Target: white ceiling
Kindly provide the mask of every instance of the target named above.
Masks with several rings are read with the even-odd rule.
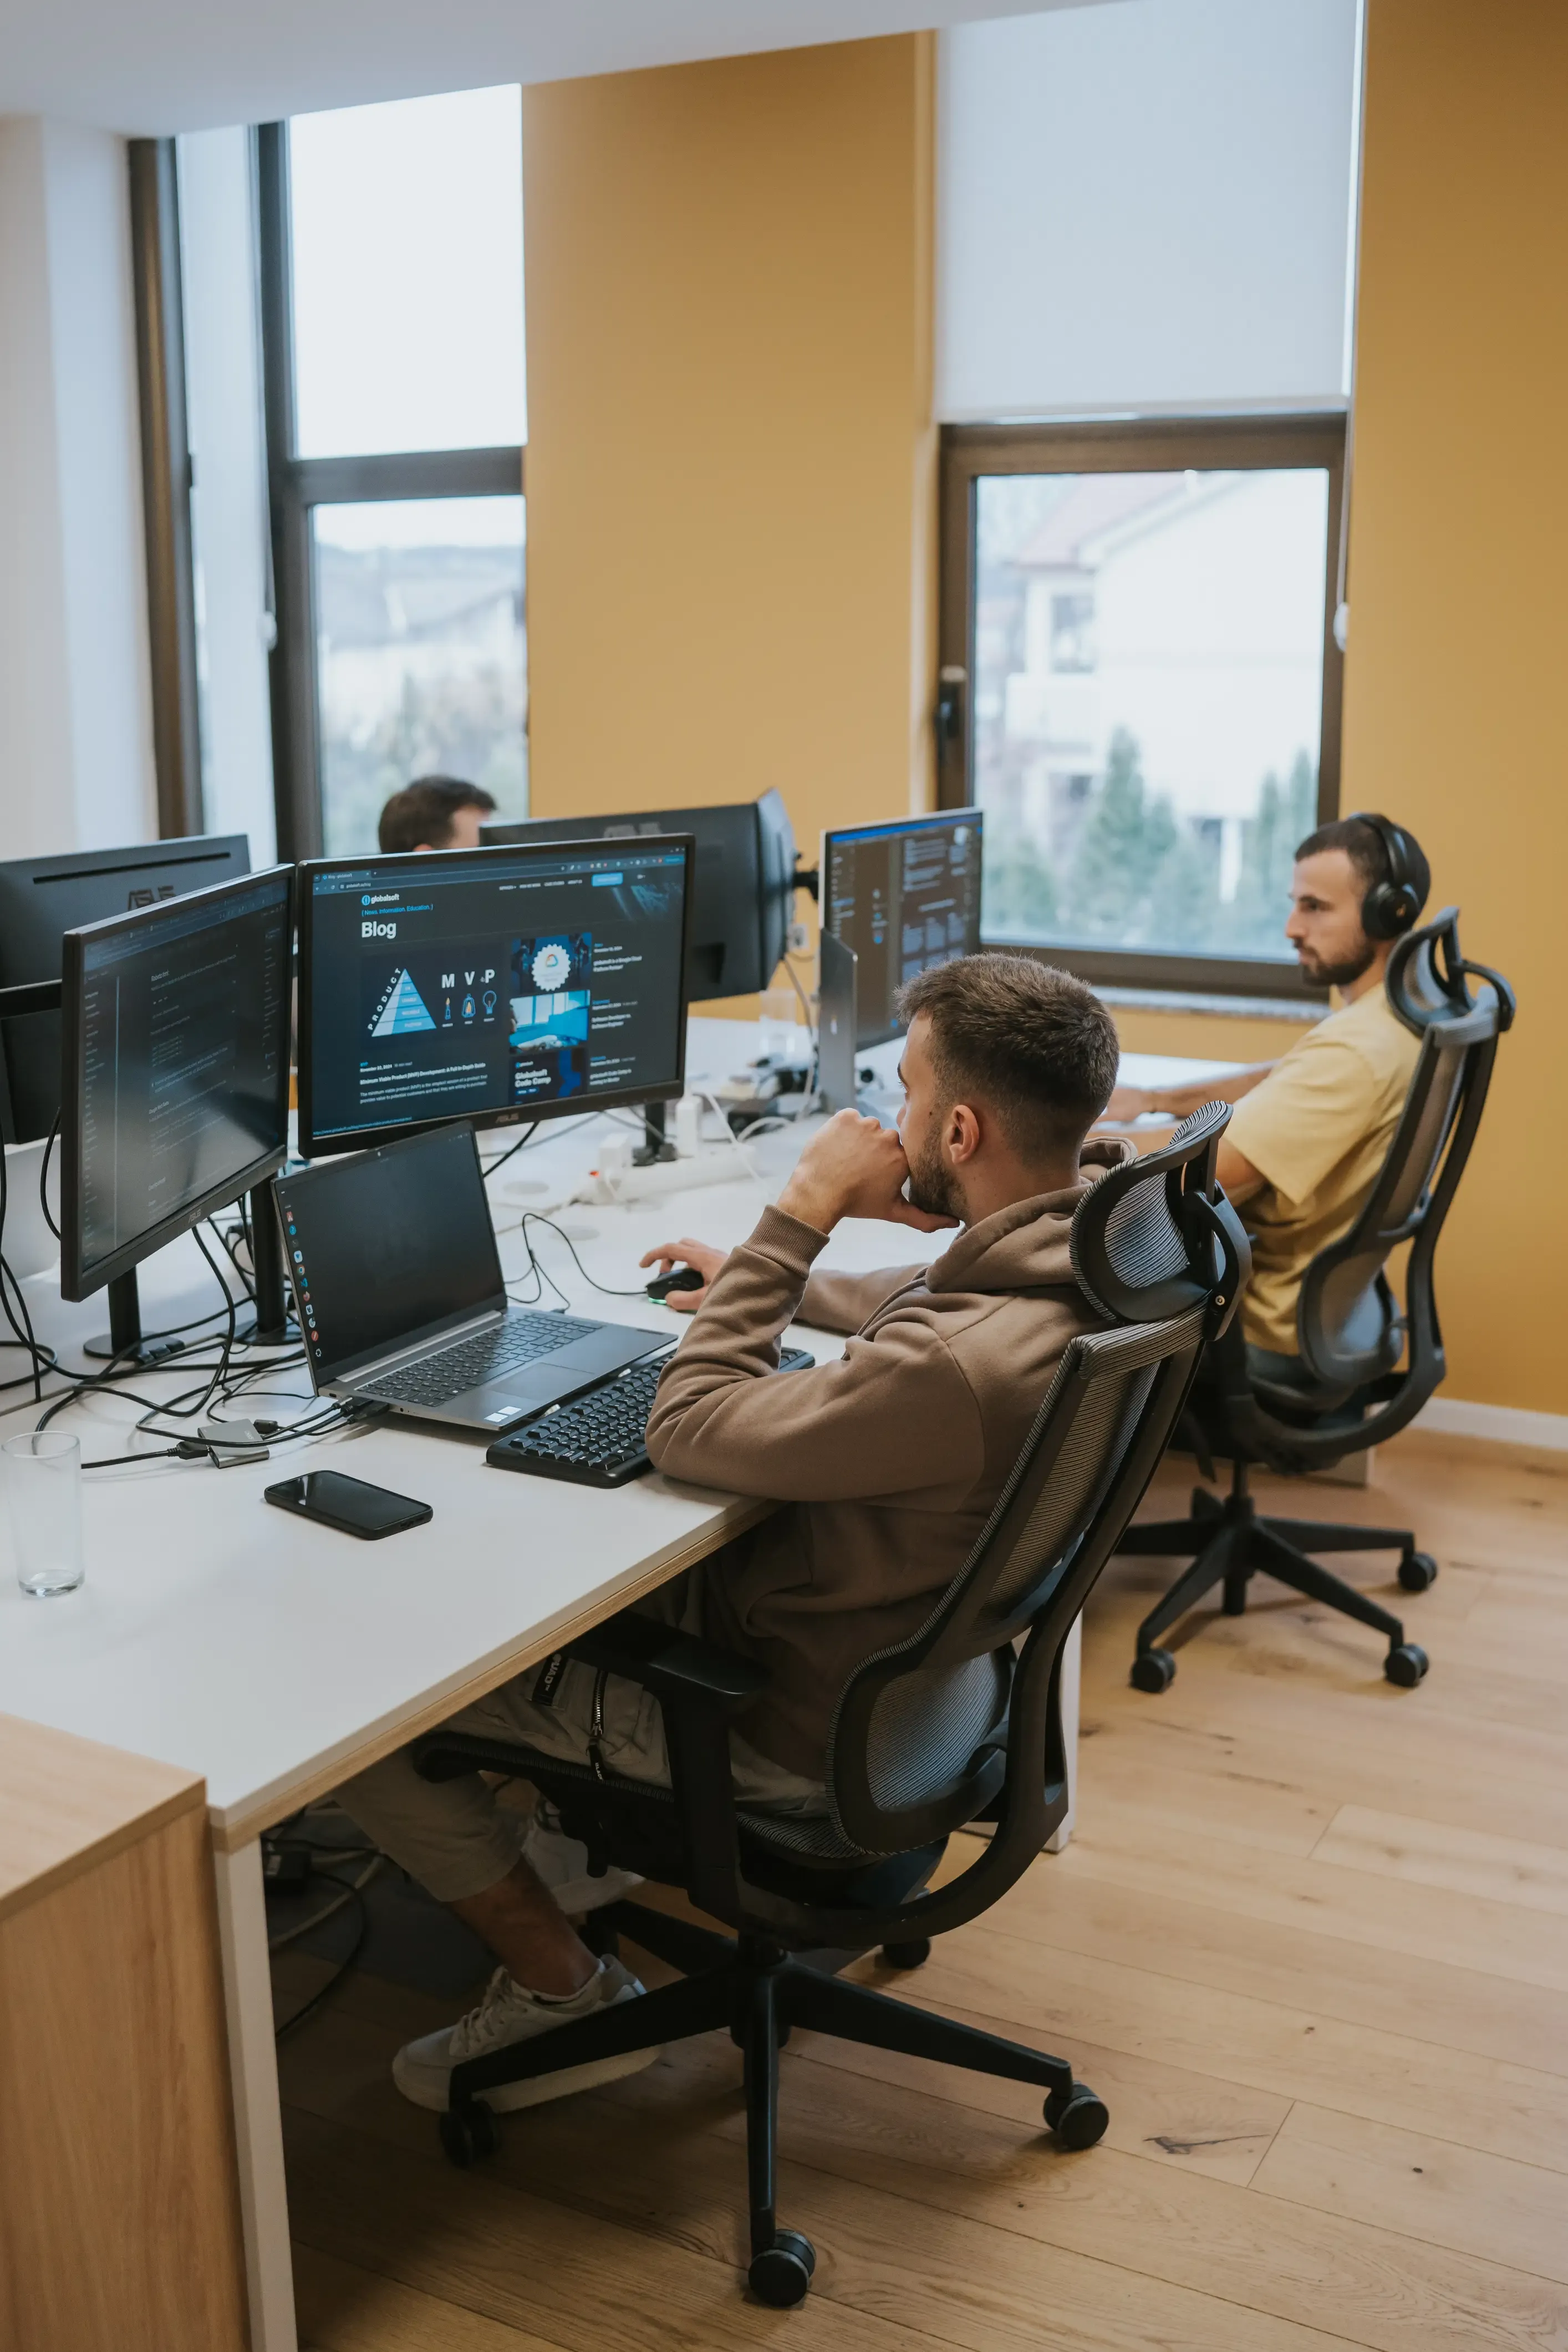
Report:
[[[530,82],[894,33],[968,19],[1028,14],[1084,0],[0,0],[0,114],[43,114],[139,135],[155,135],[508,81]]]

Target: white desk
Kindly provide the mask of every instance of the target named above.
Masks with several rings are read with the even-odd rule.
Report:
[[[221,1470],[163,1461],[86,1479],[87,1581],[78,1592],[43,1604],[21,1594],[11,1570],[7,1529],[0,1531],[0,1709],[198,1771],[205,1780],[214,1836],[255,2352],[295,2352],[296,2337],[258,1835],[298,1807],[720,1546],[770,1507],[649,1477],[613,1493],[488,1472],[481,1445],[403,1423],[281,1446],[268,1462]],[[638,1255],[659,1240],[692,1233],[724,1246],[742,1240],[784,1181],[802,1139],[775,1133],[734,1154],[735,1180],[649,1202],[559,1210],[590,1276],[631,1290]],[[342,1468],[433,1504],[433,1521],[383,1544],[364,1545],[263,1507],[262,1487],[327,1451]],[[561,1124],[499,1174],[492,1187],[504,1268],[514,1286],[525,1265],[521,1211],[570,1200],[612,1127]],[[141,1270],[144,1326],[151,1329],[207,1308],[215,1285],[187,1240]],[[535,1245],[574,1308],[679,1334],[683,1322],[641,1297],[605,1297],[582,1278],[563,1242],[534,1228]],[[930,1258],[947,1238],[851,1221],[833,1235],[824,1263],[856,1271]],[[73,1352],[106,1320],[103,1298],[68,1307],[43,1274],[26,1286],[39,1337]],[[714,1082],[756,1050],[756,1032],[731,1023],[693,1022],[689,1062],[692,1083]],[[91,1455],[122,1451],[135,1408],[109,1393],[73,1408],[66,1420]],[[189,1384],[177,1360],[135,1383],[150,1398]],[[838,1339],[795,1329],[790,1337],[825,1359],[838,1352]],[[298,1370],[281,1377],[301,1408],[309,1391]],[[0,1419],[0,1433],[31,1426],[28,1412]],[[1127,1076],[1142,1080],[1144,1057],[1129,1057]],[[1176,1064],[1172,1075],[1199,1076],[1204,1065]]]

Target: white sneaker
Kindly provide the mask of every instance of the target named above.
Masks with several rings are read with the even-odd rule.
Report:
[[[552,1810],[542,1805],[521,1849],[522,1856],[566,1914],[584,1914],[623,1898],[645,1882],[639,1874],[612,1866],[597,1877],[589,1874],[587,1845],[561,1831]]]
[[[646,1989],[617,1959],[603,1958],[595,1976],[570,2000],[543,1999],[517,1983],[504,1968],[497,1969],[480,2003],[454,2025],[409,2042],[398,2052],[393,2064],[394,2083],[405,2098],[425,2108],[439,2111],[447,2107],[450,2073],[456,2064],[518,2043],[642,1995]],[[493,2110],[503,2112],[542,2104],[628,2075],[651,2064],[662,2053],[657,2046],[594,2061],[552,2074],[489,2089],[482,2095]]]

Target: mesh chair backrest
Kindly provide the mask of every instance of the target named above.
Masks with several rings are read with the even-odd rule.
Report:
[[[1484,1098],[1498,1035],[1511,1017],[1511,996],[1496,975],[1483,973],[1480,992],[1472,999],[1465,976],[1480,969],[1464,964],[1458,953],[1456,911],[1448,908],[1433,922],[1405,936],[1391,956],[1385,983],[1392,1009],[1423,1041],[1403,1110],[1376,1182],[1349,1233],[1318,1254],[1303,1278],[1298,1307],[1298,1342],[1302,1358],[1321,1381],[1350,1388],[1393,1368],[1403,1349],[1405,1335],[1382,1273],[1390,1253],[1445,1213]]]
[[[1202,1346],[1213,1293],[1210,1235],[1186,1217],[1182,1176],[1200,1161],[1208,1169],[1229,1110],[1214,1104],[1158,1155],[1108,1174],[1080,1205],[1073,1227],[1075,1272],[1081,1255],[1096,1271],[1095,1307],[1109,1315],[1104,1290],[1118,1291],[1120,1308],[1181,1292],[1180,1312],[1076,1338],[1067,1349],[1011,1474],[968,1558],[921,1628],[858,1667],[840,1696],[830,1748],[829,1791],[842,1830],[871,1851],[894,1851],[911,1840],[910,1825],[951,1797],[960,1808],[977,1753],[998,1735],[1007,1714],[1015,1638],[1058,1607],[1063,1640],[1081,1602],[1069,1590],[1079,1567],[1092,1578],[1124,1524],[1169,1433]],[[1157,1442],[1102,1549],[1093,1549],[1113,1491],[1156,1416],[1162,1423]]]

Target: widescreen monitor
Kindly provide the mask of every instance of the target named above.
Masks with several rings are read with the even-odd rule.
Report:
[[[895,1001],[899,988],[921,971],[981,949],[982,818],[978,810],[965,809],[828,833],[824,837],[820,875],[821,924],[856,956],[856,1048],[879,1045],[900,1034]]]
[[[125,1275],[205,1215],[235,1201],[282,1165],[288,1141],[292,869],[284,866],[67,933],[63,942],[62,1292],[78,1300]]]
[[[61,978],[61,941],[66,931],[176,898],[249,871],[249,848],[246,835],[186,837],[125,847],[0,862],[0,988]],[[60,1108],[61,1048],[60,1015],[49,1012],[0,1023],[0,1107],[10,1093],[5,1140],[26,1141],[47,1135]]]
[[[686,1007],[683,977],[693,845],[689,838],[662,835],[624,843],[578,842],[312,862],[300,867],[299,1139],[305,1158],[359,1149],[451,1118],[493,1126],[679,1097],[684,1085]]]
[[[576,840],[641,838],[662,833],[693,836],[696,850],[687,960],[687,996],[694,1002],[757,992],[768,986],[786,950],[793,914],[796,854],[793,829],[782,795],[771,790],[752,803],[484,824],[480,835],[486,845]]]

